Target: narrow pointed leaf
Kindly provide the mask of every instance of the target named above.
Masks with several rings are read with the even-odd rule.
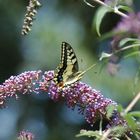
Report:
[[[104,7],[100,7],[97,11],[94,19],[93,26],[94,24],[98,35],[101,36],[100,31],[101,22],[102,22],[104,16],[109,12],[110,12],[112,11],[108,8]]]

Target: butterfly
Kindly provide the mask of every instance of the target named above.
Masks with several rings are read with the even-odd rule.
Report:
[[[61,59],[60,63],[54,72],[54,81],[59,87],[63,87],[74,83],[78,81],[82,78],[83,74],[88,70],[84,71],[79,71],[78,61],[74,51],[70,44],[66,43],[67,42],[62,42],[61,49]],[[87,69],[89,69],[94,66],[92,66]]]

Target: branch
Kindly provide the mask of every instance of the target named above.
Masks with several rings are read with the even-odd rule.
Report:
[[[124,113],[128,113],[135,105],[140,99],[140,91],[136,96],[130,103],[124,111]]]

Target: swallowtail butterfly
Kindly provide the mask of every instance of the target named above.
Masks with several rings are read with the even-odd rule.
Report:
[[[95,65],[95,64],[90,67],[85,71],[79,71],[79,68],[77,58],[72,47],[67,43],[66,42],[62,42],[61,49],[61,59],[60,63],[56,69],[54,73],[54,80],[56,84],[60,87],[63,87],[71,84],[74,83],[82,78],[83,74],[88,70]]]

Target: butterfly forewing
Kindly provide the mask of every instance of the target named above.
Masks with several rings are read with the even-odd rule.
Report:
[[[79,70],[78,66],[78,62],[75,54],[73,49],[68,43],[64,42],[62,42],[61,51],[62,49],[61,56],[61,63],[67,67],[67,66],[72,65],[73,67],[72,71],[75,72],[77,72]]]
[[[72,79],[74,79],[76,75],[76,74],[79,70],[78,66],[78,62],[75,54],[73,49],[72,48],[68,43],[64,42],[62,42],[61,51],[61,61],[59,65],[56,69],[55,73],[55,77],[54,79],[56,83],[62,85],[60,84],[65,85],[69,83],[73,83],[73,81],[75,82],[76,81]]]

